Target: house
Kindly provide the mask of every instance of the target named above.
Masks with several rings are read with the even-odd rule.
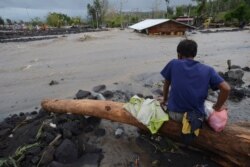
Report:
[[[169,19],[147,19],[143,21],[142,21],[131,26],[129,28],[133,29],[138,32],[145,33],[149,35],[184,35],[186,31],[195,29],[195,27]]]

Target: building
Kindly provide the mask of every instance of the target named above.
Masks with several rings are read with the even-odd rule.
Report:
[[[177,18],[176,21],[179,22],[190,25],[193,25],[194,23],[194,19],[190,17],[185,16],[181,16]]]
[[[195,29],[195,27],[169,19],[148,19],[141,22],[135,24],[129,27],[129,28],[133,29],[138,32],[145,33],[149,35],[184,35],[186,31]]]

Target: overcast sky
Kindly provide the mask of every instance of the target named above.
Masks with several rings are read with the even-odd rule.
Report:
[[[92,2],[92,0],[0,0],[0,16],[4,18],[4,19],[8,18],[16,20],[30,20],[31,18],[38,17],[44,19],[49,12],[58,12],[66,14],[70,16],[80,16],[85,18],[87,14],[87,10],[86,8],[87,4]],[[133,11],[137,10],[142,11],[151,11],[155,1],[159,1],[159,5],[162,9],[166,7],[165,0],[123,0],[123,11]],[[190,0],[170,0],[170,6],[174,6],[184,4],[189,4],[193,2]],[[109,5],[118,10],[120,7],[120,0],[109,0]]]

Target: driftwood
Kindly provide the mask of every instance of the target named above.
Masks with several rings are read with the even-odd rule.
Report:
[[[242,123],[239,125],[235,124],[227,126],[223,132],[217,133],[208,128],[204,128],[201,130],[199,135],[196,139],[191,145],[195,147],[209,152],[214,155],[214,160],[224,166],[249,166],[250,162],[250,123]],[[42,102],[42,106],[47,112],[66,113],[70,113],[86,115],[90,116],[94,116],[105,119],[123,123],[132,125],[137,127],[141,129],[147,130],[146,126],[142,124],[128,112],[123,108],[124,103],[114,102],[110,101],[84,100],[45,100]],[[164,123],[159,132],[177,141],[181,140],[180,134],[182,125],[172,120]]]

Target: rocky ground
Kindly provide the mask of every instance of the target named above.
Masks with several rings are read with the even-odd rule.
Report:
[[[112,166],[116,167],[121,166],[127,167],[152,166],[156,167],[173,166],[199,166],[203,167],[212,166],[219,166],[209,158],[211,158],[209,154],[181,146],[160,134],[156,135],[151,135],[130,126],[103,120],[95,117],[88,117],[81,115],[48,113],[42,109],[38,109],[30,113],[23,113],[15,114],[5,119],[0,124],[0,155],[1,159],[0,164],[1,167],[14,167],[18,166],[22,167],[35,166],[61,167],[102,166]],[[120,90],[111,91],[106,89],[106,85],[98,85],[91,90],[93,91],[80,90],[75,94],[75,99],[109,100],[122,102],[126,102],[136,93],[130,92],[124,92]],[[238,66],[233,66],[227,73],[219,73],[229,82],[233,89],[230,95],[230,100],[236,101],[240,101],[244,98],[249,98],[250,86],[245,87],[241,87],[243,83],[242,79],[244,72],[250,72],[249,66],[242,68]],[[144,87],[151,89],[152,95],[137,94],[138,96],[146,98],[152,98],[162,96],[162,80],[155,83],[149,81],[145,82]],[[211,91],[210,98],[216,98],[216,93]],[[57,81],[50,81],[51,86],[59,84]]]

